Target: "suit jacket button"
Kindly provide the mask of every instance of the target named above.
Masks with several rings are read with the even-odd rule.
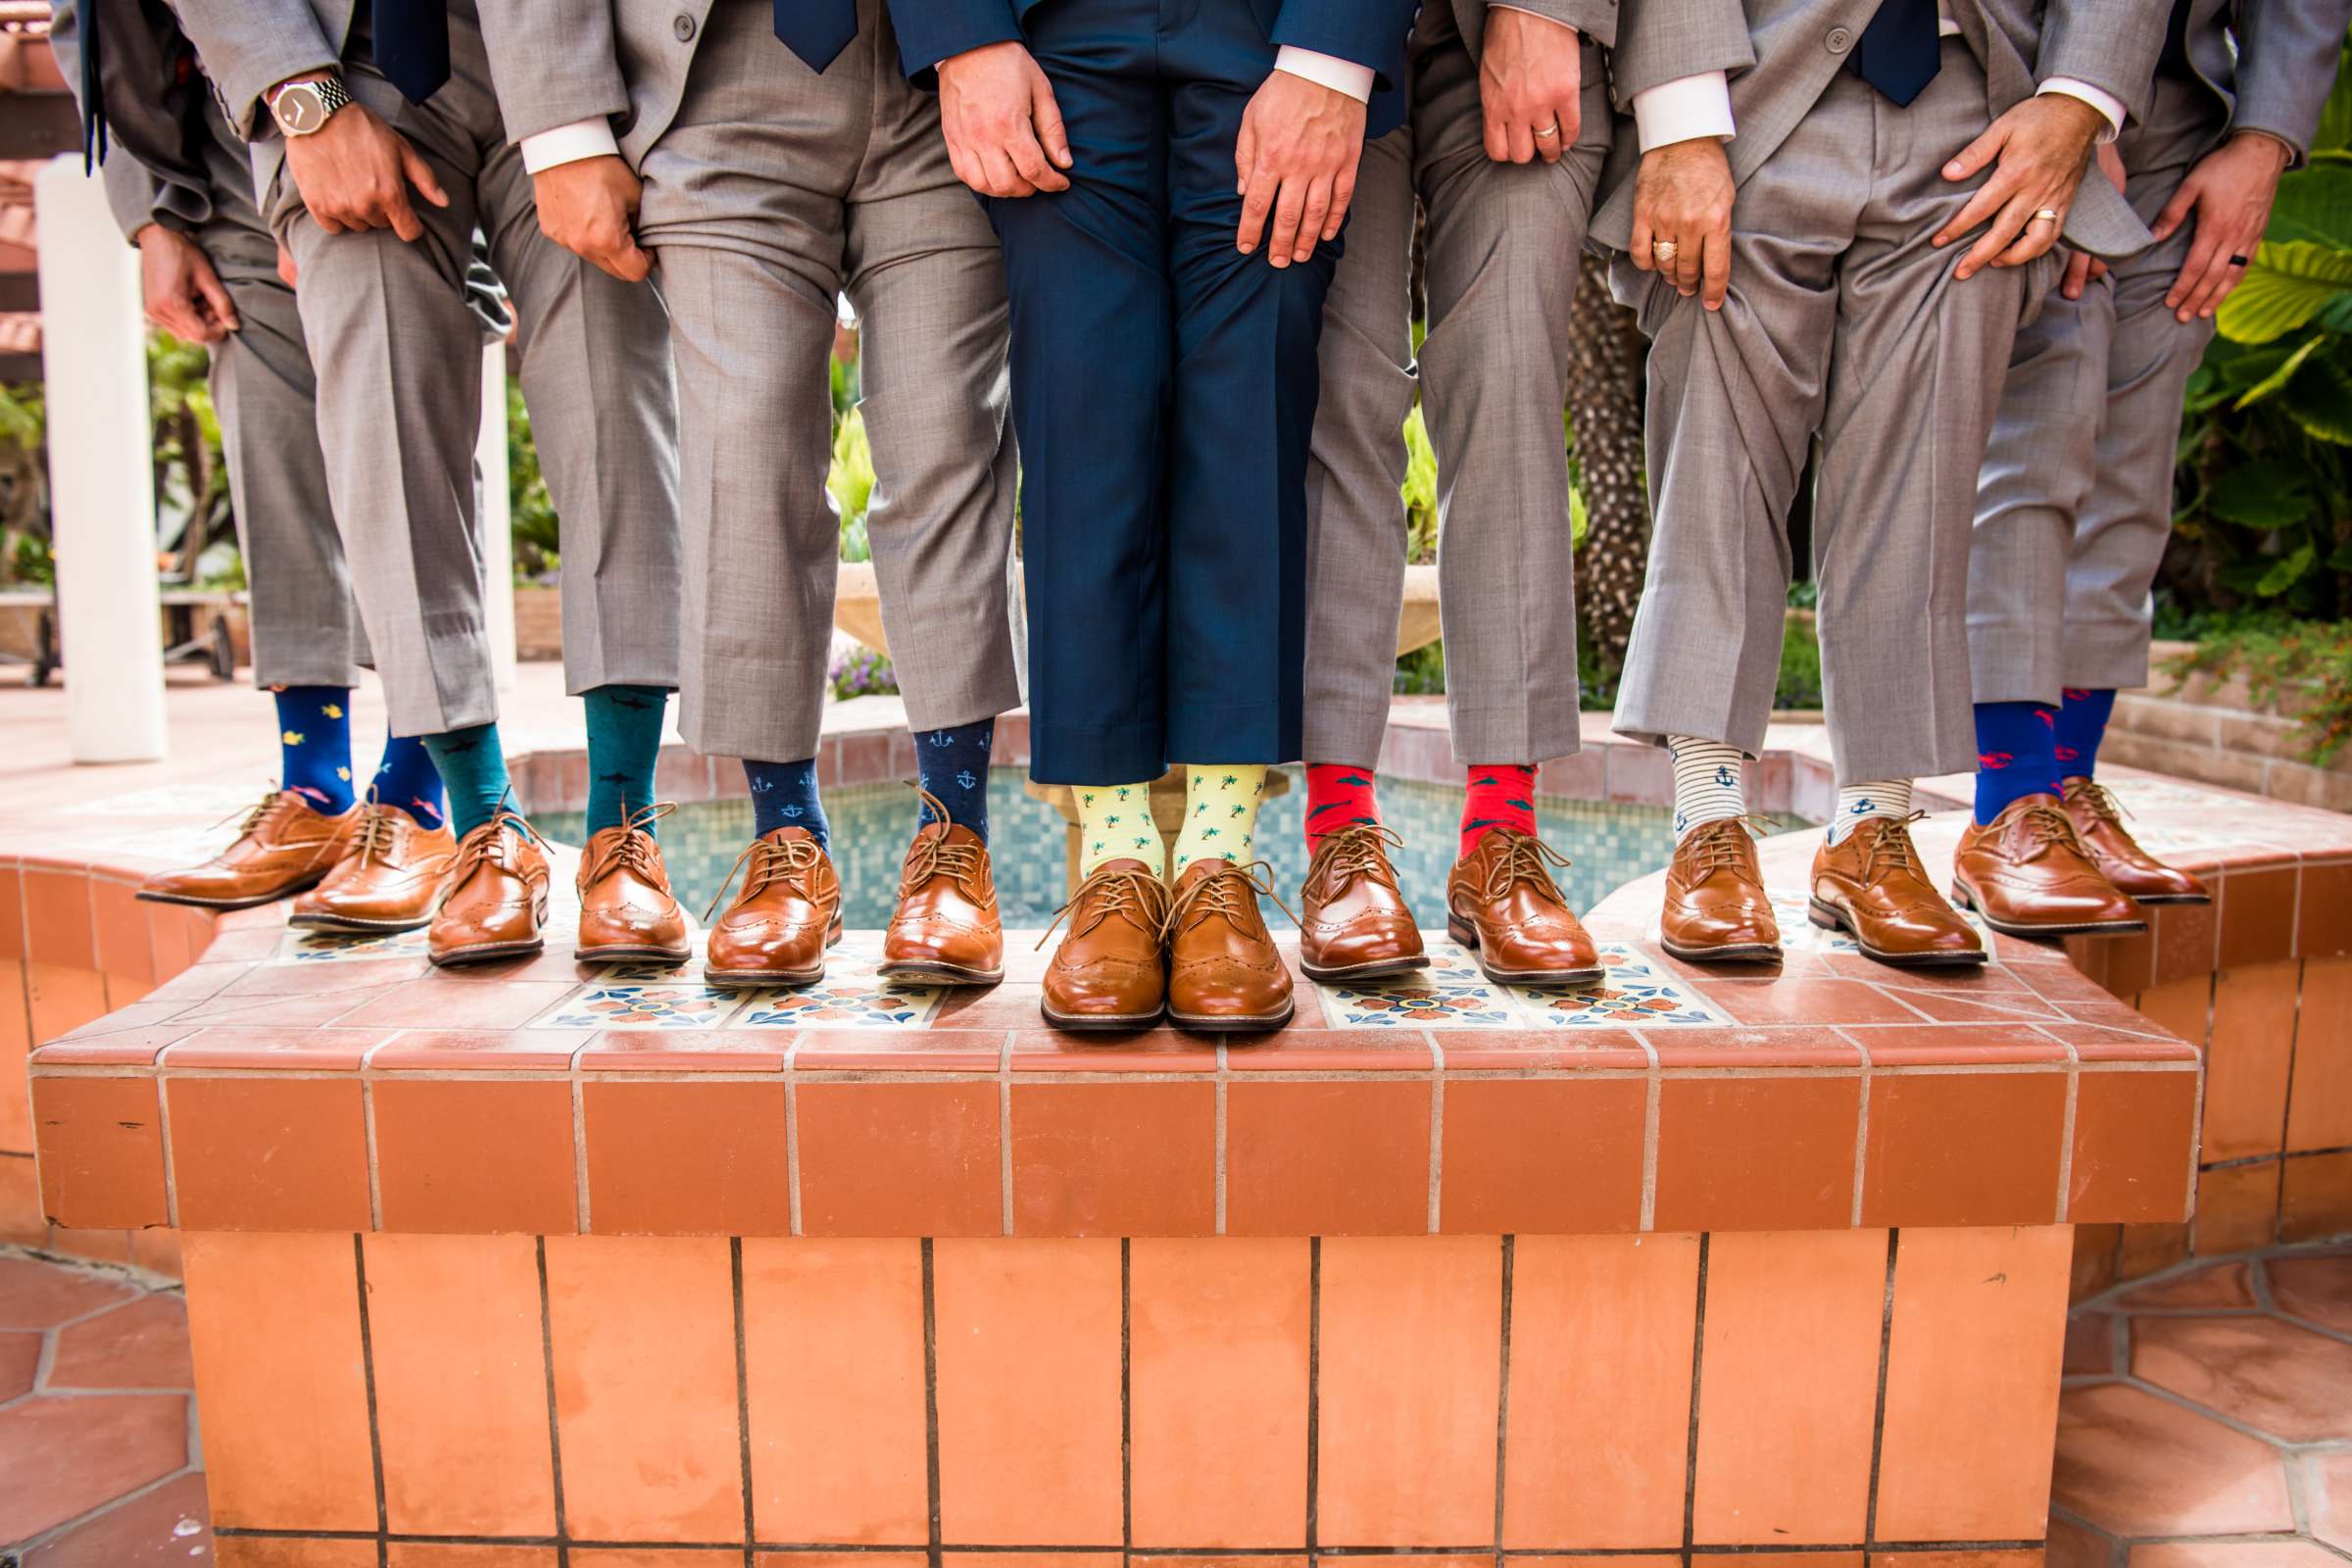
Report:
[[[673,34],[679,42],[690,42],[696,33],[696,22],[691,15],[680,13],[672,20]]]
[[[1840,26],[1832,28],[1826,36],[1826,47],[1831,54],[1844,54],[1852,44],[1852,35],[1848,28]]]

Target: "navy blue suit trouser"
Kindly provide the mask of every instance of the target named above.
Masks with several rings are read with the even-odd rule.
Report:
[[[1069,191],[989,202],[1005,257],[1011,306],[1012,411],[1023,467],[1022,521],[1029,617],[1032,774],[1044,783],[1110,783],[1155,778],[1171,760],[1283,763],[1300,756],[1305,554],[1304,472],[1318,395],[1317,349],[1336,247],[1283,270],[1235,248],[1241,209],[1234,150],[1245,107],[1271,70],[1276,50],[1250,0],[1047,0],[1027,16],[1028,44],[1058,97],[1074,160]]]

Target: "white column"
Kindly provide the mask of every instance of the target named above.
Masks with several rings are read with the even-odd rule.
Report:
[[[498,690],[512,690],[515,682],[516,651],[507,412],[507,347],[502,341],[485,346],[482,364],[482,411],[476,451],[477,512],[484,572],[485,623]]]
[[[136,256],[114,221],[99,179],[84,176],[78,154],[53,158],[34,179],[51,502],[71,755],[79,763],[159,760],[167,750],[150,414],[142,302]]]

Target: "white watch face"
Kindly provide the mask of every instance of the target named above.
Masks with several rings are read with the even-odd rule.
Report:
[[[317,131],[325,122],[327,113],[315,87],[308,83],[296,83],[283,88],[273,105],[274,115],[283,130],[289,135],[305,135]]]

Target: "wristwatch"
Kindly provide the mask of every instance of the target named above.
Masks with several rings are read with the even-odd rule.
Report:
[[[270,101],[270,108],[281,130],[289,137],[313,134],[322,128],[332,115],[353,101],[340,80],[330,75],[284,83]]]

